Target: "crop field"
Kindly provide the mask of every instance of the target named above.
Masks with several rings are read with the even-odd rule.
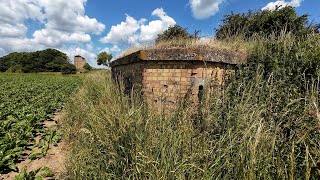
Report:
[[[55,74],[0,74],[0,173],[10,170],[16,170],[16,160],[22,157],[23,153],[26,149],[26,147],[34,145],[33,138],[39,134],[44,134],[47,136],[49,133],[42,128],[41,123],[43,120],[52,118],[52,114],[60,109],[65,101],[75,89],[79,86],[81,79],[76,76],[66,76]],[[40,153],[28,154],[29,158],[38,156]],[[51,136],[53,138],[56,132],[51,132]]]

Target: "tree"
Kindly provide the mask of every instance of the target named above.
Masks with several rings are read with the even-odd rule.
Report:
[[[163,41],[170,41],[176,39],[192,39],[193,37],[192,35],[188,33],[187,29],[182,27],[178,25],[177,25],[169,27],[165,32],[158,34],[156,39],[156,43]]]
[[[72,64],[64,64],[61,68],[62,75],[63,74],[75,74],[76,72],[76,67]]]
[[[86,63],[83,68],[89,71],[93,69],[92,68],[88,63]]]
[[[222,23],[216,31],[216,38],[221,39],[237,36],[242,36],[246,38],[249,38],[256,34],[259,35],[269,35],[273,34],[278,36],[282,33],[286,33],[290,32],[298,36],[304,35],[308,33],[312,32],[311,28],[306,26],[307,22],[308,24],[307,14],[301,15],[303,16],[298,16],[294,8],[289,6],[283,7],[278,6],[275,10],[261,10],[254,12],[250,10],[245,14],[237,14],[231,13],[230,15],[226,15],[222,21]]]
[[[314,30],[315,33],[320,33],[320,22],[319,24],[315,24],[310,27]]]
[[[113,57],[112,54],[106,53],[108,52],[102,51],[104,52],[100,52],[97,57],[97,64],[99,65],[103,65],[108,66],[108,65],[110,61]]]
[[[67,64],[68,65],[70,65],[70,62],[69,62],[66,54],[54,49],[47,49],[45,50],[33,52],[14,52],[10,54],[3,57],[0,57],[0,72],[9,71],[22,72],[26,73],[31,72],[60,72],[62,67]]]

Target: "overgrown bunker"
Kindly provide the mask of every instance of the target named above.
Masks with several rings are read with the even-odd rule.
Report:
[[[130,92],[132,88],[141,90],[144,99],[152,103],[160,105],[172,105],[177,103],[181,97],[185,96],[189,93],[191,101],[196,104],[202,99],[202,95],[204,88],[217,89],[223,85],[226,75],[234,70],[236,65],[244,63],[245,59],[244,53],[239,51],[231,51],[205,48],[201,49],[197,48],[174,48],[170,49],[153,49],[141,50],[115,60],[111,62],[112,74],[114,80],[123,82],[126,93]]]

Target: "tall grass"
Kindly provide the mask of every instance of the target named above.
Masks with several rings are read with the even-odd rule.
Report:
[[[287,38],[267,39],[255,40],[248,65],[241,67],[227,82],[222,93],[214,96],[207,89],[207,95],[197,112],[187,104],[170,113],[155,111],[151,109],[136,96],[129,100],[113,82],[108,73],[87,74],[83,84],[78,93],[69,101],[66,107],[66,117],[62,126],[67,140],[70,144],[70,154],[67,173],[69,179],[320,179],[320,125],[319,102],[319,86],[317,76],[309,76],[300,71],[286,71],[281,67],[289,65],[291,56],[299,56],[290,63],[302,66],[311,59],[316,57],[317,49],[320,45],[313,43],[315,37],[310,37],[309,43],[314,47],[309,49],[303,48],[306,42],[297,40],[288,36]],[[272,66],[265,66],[274,60],[288,60],[284,65]],[[300,72],[299,83],[295,82],[295,77]],[[274,48],[278,48],[279,53],[275,54]]]

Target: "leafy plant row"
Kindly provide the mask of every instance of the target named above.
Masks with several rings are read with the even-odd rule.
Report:
[[[41,121],[51,118],[53,112],[57,111],[62,107],[64,102],[80,83],[80,78],[76,76],[65,76],[50,74],[0,74],[0,154],[0,173],[12,170],[17,170],[15,163],[18,159],[23,157],[22,154],[26,147],[32,146],[34,137],[40,133],[45,133],[45,131],[41,125]]]

